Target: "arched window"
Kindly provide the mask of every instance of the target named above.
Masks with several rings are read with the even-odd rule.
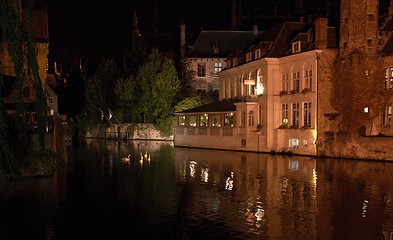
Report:
[[[313,82],[313,78],[312,65],[309,63],[308,63],[304,65],[303,74],[303,79],[304,77],[303,84],[303,89],[312,90]]]
[[[22,91],[23,97],[30,97],[30,91],[29,87],[24,87]]]
[[[246,116],[245,112],[243,110],[241,113],[240,126],[245,126]]]
[[[257,77],[256,94],[259,95],[263,94],[264,92],[264,85],[263,74],[261,69],[259,69],[258,72]]]
[[[248,121],[248,125],[250,126],[254,126],[254,112],[252,111],[249,112]]]
[[[292,71],[292,86],[291,90],[296,93],[300,91],[300,70],[298,65],[294,65],[296,66],[293,66]]]

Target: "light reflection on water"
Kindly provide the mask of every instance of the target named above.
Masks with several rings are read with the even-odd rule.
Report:
[[[175,148],[167,142],[135,141],[119,144],[93,140],[75,149],[70,146],[66,149],[70,170],[56,173],[52,178],[33,179],[0,185],[0,239],[215,239],[393,239],[393,213],[392,209],[393,179],[393,164],[389,163],[274,155],[184,148]]]

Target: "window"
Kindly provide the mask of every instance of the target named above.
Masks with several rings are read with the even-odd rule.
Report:
[[[281,124],[286,126],[288,123],[288,104],[284,103],[286,104],[281,104]]]
[[[185,126],[185,115],[179,115],[178,118],[178,126]]]
[[[299,92],[300,88],[300,72],[293,72],[292,78],[293,80],[293,89],[291,89],[295,92]]]
[[[384,83],[385,89],[388,89],[389,85],[389,73],[388,68],[385,68],[384,71]]]
[[[208,114],[202,114],[204,115],[200,115],[199,118],[199,126],[208,126]]]
[[[299,103],[293,103],[292,106],[292,126],[293,128],[297,128],[299,125]]]
[[[294,42],[292,45],[292,51],[293,53],[297,53],[300,52],[301,48],[300,50],[300,42]]]
[[[220,115],[216,114],[212,116],[211,119],[211,126],[220,127]]]
[[[248,125],[250,126],[254,126],[254,112],[252,111],[250,111],[248,117]]]
[[[226,113],[224,117],[224,126],[229,126],[233,127],[234,125],[234,118],[233,113]]]
[[[53,102],[53,98],[52,97],[48,97],[48,104],[52,104]]]
[[[262,110],[262,105],[258,105],[258,124],[263,125]]]
[[[197,127],[196,126],[196,116],[194,115],[190,115],[189,118],[189,126]]]
[[[244,111],[241,112],[240,126],[245,126],[245,123],[246,115]]]
[[[288,73],[284,73],[283,75],[282,73],[282,92],[288,92]]]
[[[291,138],[293,139],[289,139],[289,147],[292,148],[299,148],[299,139],[295,138]]]
[[[198,67],[197,76],[200,77],[204,77],[206,76],[205,71],[205,64],[203,63],[198,63]]]
[[[389,88],[387,89],[393,89],[393,67],[390,67],[390,75]]]
[[[220,62],[215,62],[214,65],[214,73],[216,77],[217,75],[222,69],[222,63]]]
[[[307,89],[311,90],[312,88],[312,71],[310,68],[309,70],[305,70],[304,75],[304,80],[305,78],[304,85],[305,83],[304,88],[305,89]]]
[[[386,127],[390,126],[391,122],[391,104],[387,105],[389,106],[385,106],[384,111],[382,113],[382,125]]]
[[[303,102],[304,112],[304,120],[303,118],[304,123],[304,127],[311,127],[311,102],[305,102],[304,104]]]
[[[261,50],[259,49],[258,48],[255,52],[255,58],[258,59],[261,57]]]

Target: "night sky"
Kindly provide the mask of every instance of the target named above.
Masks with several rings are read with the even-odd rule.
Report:
[[[79,56],[108,54],[110,52],[119,52],[130,43],[131,36],[132,16],[134,8],[137,9],[139,25],[142,32],[152,32],[153,0],[47,0],[51,56]],[[157,0],[158,6],[159,31],[175,33],[179,31],[180,21],[185,20],[187,32],[195,32],[201,29],[220,30],[230,30],[232,0],[200,0],[196,1],[184,0]],[[279,15],[284,15],[293,10],[294,0],[244,0],[242,6],[245,17],[249,16],[270,15],[274,12],[274,5],[280,6],[277,10]],[[304,0],[305,12],[314,13],[320,4],[326,0]]]

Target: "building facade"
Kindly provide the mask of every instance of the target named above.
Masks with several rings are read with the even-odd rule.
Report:
[[[321,156],[387,160],[393,160],[393,139],[392,114],[393,92],[393,20],[393,5],[383,11],[379,0],[341,0],[339,36],[336,41],[335,29],[328,26],[328,18],[318,18],[313,23],[293,22],[286,22],[265,31],[245,50],[232,53],[226,60],[226,68],[219,73],[221,103],[232,99],[234,107],[226,112],[221,112],[219,130],[211,130],[212,124],[208,125],[205,130],[197,123],[201,116],[209,117],[209,109],[199,108],[175,114],[178,119],[185,118],[185,122],[176,128],[175,145],[263,152],[280,152]],[[230,135],[226,133],[225,116],[230,114],[234,117]],[[191,125],[186,121],[196,115],[196,124]],[[203,137],[199,132],[208,135]],[[212,135],[212,131],[219,134]]]
[[[317,80],[318,64],[323,51],[328,51],[328,46],[335,53],[334,29],[329,30],[326,19],[318,19],[316,25],[302,22],[286,22],[265,31],[261,34],[242,52],[237,52],[229,56],[226,60],[226,68],[219,73],[220,102],[233,102],[233,107],[226,112],[214,112],[214,108],[199,108],[177,114],[178,119],[184,118],[183,122],[179,121],[176,131],[175,144],[180,145],[237,150],[264,152],[291,152],[299,154],[316,155],[317,97]]]

